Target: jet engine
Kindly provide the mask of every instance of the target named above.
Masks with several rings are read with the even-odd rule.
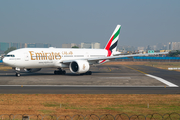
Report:
[[[79,74],[83,73],[86,73],[90,68],[90,66],[88,62],[86,61],[88,60],[76,60],[72,62],[71,62],[69,66],[71,72],[74,73],[81,73]]]
[[[24,71],[29,72],[36,72],[41,70],[41,68],[33,68],[31,69],[24,69]]]

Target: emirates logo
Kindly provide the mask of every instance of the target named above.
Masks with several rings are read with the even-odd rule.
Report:
[[[84,63],[83,65],[83,69],[84,71],[86,67]]]

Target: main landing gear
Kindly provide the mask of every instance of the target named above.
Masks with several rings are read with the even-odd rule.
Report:
[[[20,77],[20,68],[16,68],[18,67],[14,68],[16,72],[15,76],[16,75],[18,77]]]
[[[66,73],[66,71],[61,69],[60,67],[58,71],[55,70],[54,73],[56,75],[65,75]]]
[[[82,75],[92,75],[92,72],[91,71],[87,71],[86,73],[79,74]]]

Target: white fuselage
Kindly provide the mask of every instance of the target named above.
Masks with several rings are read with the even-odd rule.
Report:
[[[108,53],[108,51],[104,49],[88,49],[66,48],[67,49],[59,48],[24,48],[22,49],[18,49],[11,52],[3,59],[4,63],[12,67],[25,68],[39,68],[54,67],[58,68],[59,67],[61,68],[66,67],[70,67],[66,64],[63,64],[62,61],[73,60],[77,60],[93,58],[98,58],[107,57]]]

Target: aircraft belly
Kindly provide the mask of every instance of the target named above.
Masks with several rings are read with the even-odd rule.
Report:
[[[54,65],[54,61],[42,61],[39,60],[35,61],[22,61],[16,62],[16,65],[15,63],[14,67],[25,68],[38,68],[53,67]]]

